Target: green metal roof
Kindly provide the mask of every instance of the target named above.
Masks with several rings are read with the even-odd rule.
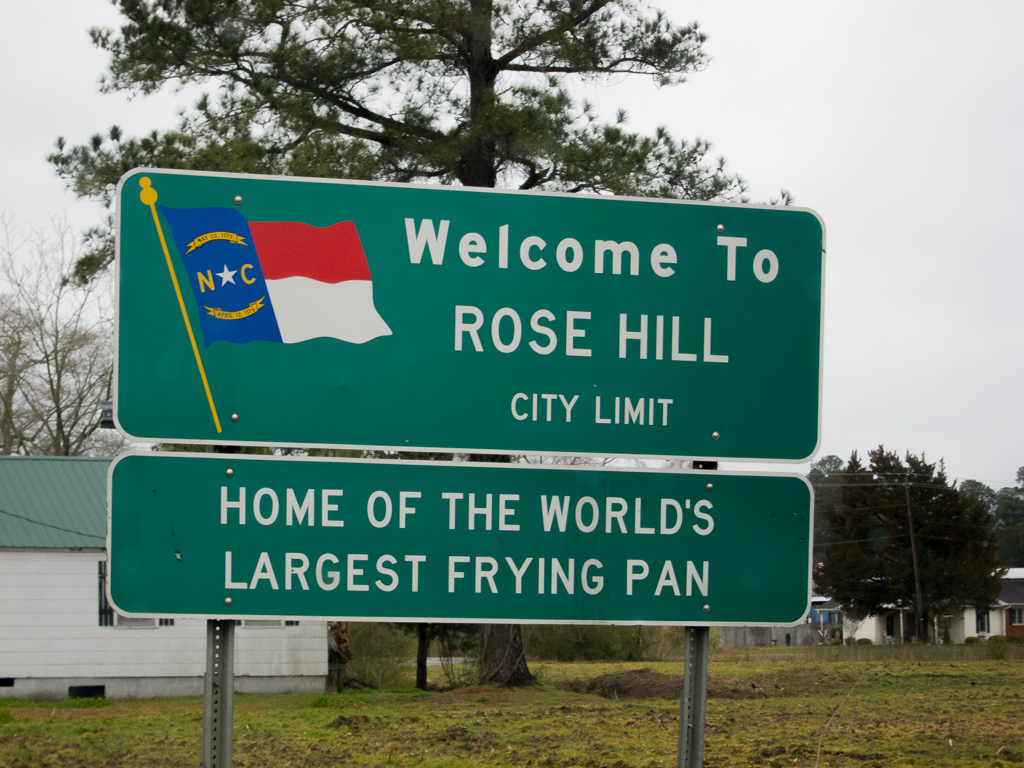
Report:
[[[63,548],[104,547],[106,534],[106,474],[111,458],[29,457],[0,457],[0,547]]]

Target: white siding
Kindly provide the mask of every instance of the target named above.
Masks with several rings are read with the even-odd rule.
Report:
[[[870,637],[874,645],[881,645],[886,643],[886,616],[873,616],[865,623],[870,626],[872,633]]]
[[[999,607],[988,610],[989,622],[989,631],[980,636],[988,637],[1006,634],[1006,613],[1004,607]],[[976,609],[972,607],[968,607],[964,613],[964,637],[975,637],[979,636],[977,629],[977,614]],[[962,639],[957,641],[955,642],[962,642]]]
[[[886,621],[885,616],[869,616],[861,622],[856,631],[852,636],[857,640],[864,639],[870,639],[874,645],[885,644],[886,640],[885,632],[886,628]]]
[[[990,635],[1006,635],[1006,623],[1007,619],[1005,607],[1001,606],[997,608],[993,608],[990,612]]]
[[[949,629],[951,642],[955,644],[963,644],[967,627],[965,613],[959,612],[953,613]],[[972,608],[970,621],[972,633],[974,628],[974,615]],[[944,630],[940,628],[937,636],[941,641]]]
[[[174,626],[135,628],[99,626],[98,562],[106,558],[102,552],[67,552],[38,550],[16,551],[0,551],[0,677],[23,678],[163,678],[196,677],[204,675],[206,622],[198,619],[176,619]],[[236,633],[235,676],[325,676],[327,672],[327,634],[324,622],[303,622],[298,626],[267,628],[238,627]]]
[[[912,614],[904,614],[902,625],[899,612],[894,613],[870,616],[865,619],[858,628],[854,637],[857,639],[866,638],[871,640],[873,644],[880,645],[889,642],[899,645],[902,641],[902,632],[911,631],[914,619]],[[894,625],[891,640],[886,637],[887,619],[889,615],[893,616]]]

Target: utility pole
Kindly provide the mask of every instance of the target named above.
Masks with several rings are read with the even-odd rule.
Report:
[[[915,584],[916,596],[917,629],[918,643],[925,642],[925,623],[924,619],[919,567],[916,549],[916,542],[909,491],[909,476],[904,482],[906,498],[907,510]]]

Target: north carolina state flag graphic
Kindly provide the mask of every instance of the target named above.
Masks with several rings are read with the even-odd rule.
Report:
[[[160,211],[170,225],[176,246],[187,270],[200,317],[200,324],[206,348],[217,339],[240,344],[260,340],[289,343],[324,337],[360,344],[392,332],[374,308],[370,270],[354,223],[348,221],[321,228],[298,222],[249,222],[236,210],[229,208],[175,209],[160,205]]]

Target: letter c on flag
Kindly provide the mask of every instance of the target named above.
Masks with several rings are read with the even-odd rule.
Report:
[[[248,264],[244,264],[241,269],[241,277],[246,284],[251,284],[255,282],[255,278],[248,278],[246,275],[246,269],[252,269],[254,265]]]

